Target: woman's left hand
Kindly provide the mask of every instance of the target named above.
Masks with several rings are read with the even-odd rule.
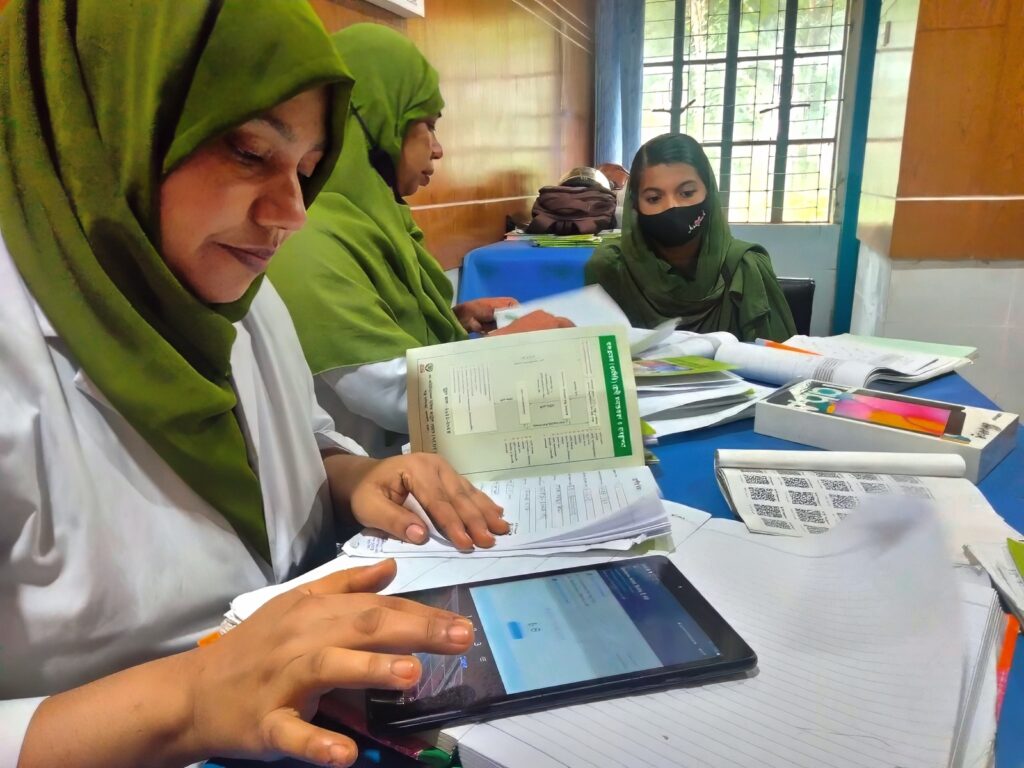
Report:
[[[496,326],[494,315],[495,310],[508,308],[518,305],[519,301],[510,297],[487,297],[473,300],[456,305],[453,310],[460,323],[470,333],[484,333],[494,330]]]
[[[494,545],[496,536],[508,533],[511,527],[502,518],[502,508],[455,471],[445,460],[434,454],[415,453],[381,460],[337,454],[324,458],[335,506],[345,506],[356,521],[363,526],[380,529],[401,540],[419,544],[427,541],[428,533],[420,516],[401,505],[411,493],[421,504],[441,532],[459,549],[472,550],[474,546],[488,548]]]

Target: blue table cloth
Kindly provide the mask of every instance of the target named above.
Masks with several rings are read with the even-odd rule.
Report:
[[[748,419],[721,426],[668,437],[653,449],[662,462],[654,470],[666,498],[704,510],[717,517],[734,518],[715,482],[713,469],[714,451],[719,448],[748,449],[811,449],[790,442],[755,434],[752,420]],[[1000,719],[997,741],[996,765],[1000,768],[1024,766],[1024,637],[1018,644]],[[1018,446],[978,485],[992,505],[1016,530],[1024,529],[1024,433],[1018,433]],[[907,391],[923,397],[981,407],[997,407],[959,376],[952,374]],[[415,763],[363,741],[366,748],[358,766],[411,766]],[[507,294],[511,291],[496,290],[493,294]],[[296,763],[277,763],[279,768]],[[223,763],[232,766],[243,765],[239,763]],[[535,248],[534,251],[556,250]]]
[[[458,302],[493,296],[510,296],[524,302],[584,286],[583,269],[593,250],[591,247],[554,248],[533,246],[529,242],[507,241],[478,248],[470,252],[464,259],[459,279]]]

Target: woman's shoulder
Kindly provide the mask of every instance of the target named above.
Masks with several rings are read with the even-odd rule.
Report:
[[[605,278],[617,275],[624,267],[623,253],[618,243],[607,243],[599,246],[593,251],[584,268],[585,277],[588,283],[598,282]]]

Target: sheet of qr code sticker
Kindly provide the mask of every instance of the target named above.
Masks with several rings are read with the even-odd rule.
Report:
[[[866,500],[883,495],[891,495],[930,499],[934,495],[919,477],[857,472],[774,470],[718,468],[723,490],[734,509],[751,531],[780,535],[799,536],[822,533],[839,523]]]

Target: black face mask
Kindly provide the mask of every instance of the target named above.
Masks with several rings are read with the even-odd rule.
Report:
[[[673,207],[656,214],[645,214],[637,212],[640,229],[647,238],[665,247],[681,246],[700,236],[706,227],[710,212],[705,201],[695,205]]]

